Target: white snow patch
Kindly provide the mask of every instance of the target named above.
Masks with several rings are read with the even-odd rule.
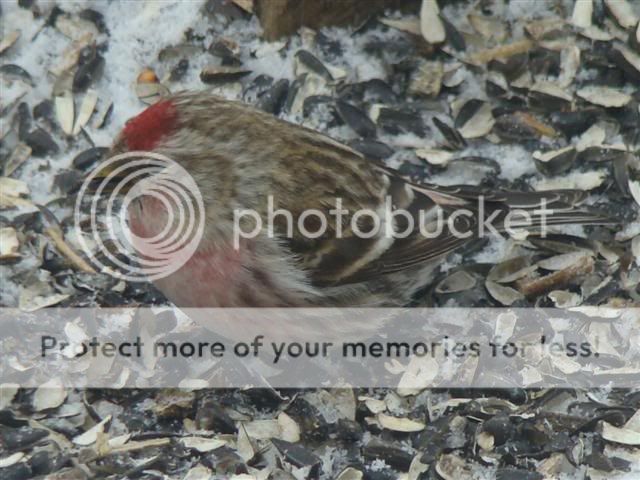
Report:
[[[491,236],[488,245],[479,252],[473,256],[473,260],[478,263],[498,263],[507,259],[508,257],[508,252],[510,245],[509,240],[501,236]]]

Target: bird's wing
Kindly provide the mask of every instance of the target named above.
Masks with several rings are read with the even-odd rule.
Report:
[[[340,238],[336,236],[335,230],[328,235],[313,242],[289,239],[289,248],[300,256],[303,267],[310,273],[311,280],[317,285],[337,285],[363,281],[381,274],[396,272],[423,262],[443,256],[469,241],[473,234],[469,233],[464,238],[455,236],[441,219],[447,218],[454,207],[468,205],[468,201],[447,194],[413,186],[397,176],[390,176],[383,171],[384,181],[379,193],[375,198],[375,204],[360,202],[361,208],[375,212],[380,220],[377,226],[364,215],[359,222],[353,210],[344,218]],[[473,232],[478,216],[474,214],[460,218],[454,223],[458,232]],[[400,209],[407,213],[400,215],[391,213]],[[428,235],[421,234],[420,224]],[[372,231],[378,231],[375,235],[369,236]],[[444,227],[439,232],[438,225]]]
[[[341,238],[336,238],[334,229],[329,235],[311,241],[289,238],[289,248],[301,258],[301,264],[308,272],[313,283],[317,285],[340,285],[366,281],[385,274],[398,272],[443,257],[469,242],[478,238],[479,223],[492,215],[494,219],[492,225],[500,232],[504,231],[504,218],[513,209],[529,212],[530,216],[526,223],[518,224],[517,218],[511,222],[511,227],[535,229],[543,224],[550,225],[571,223],[594,224],[608,222],[604,217],[576,207],[586,196],[584,192],[572,190],[560,190],[544,192],[528,192],[488,191],[470,186],[445,187],[412,183],[401,177],[393,170],[383,166],[371,164],[367,167],[381,177],[374,183],[378,193],[351,204],[377,212],[381,219],[379,234],[364,239],[350,226],[353,219],[353,212],[344,218]],[[401,209],[407,214],[395,215],[389,212],[389,204],[395,212]],[[390,224],[395,236],[384,228]],[[478,206],[482,197],[483,207]],[[409,232],[405,235],[397,235],[401,232]],[[366,226],[359,231],[366,231]]]
[[[293,235],[289,234],[287,222],[280,219],[275,229],[281,240],[296,257],[315,285],[338,285],[363,281],[392,272],[398,272],[441,257],[477,238],[478,227],[488,215],[496,213],[495,228],[500,229],[501,221],[513,207],[530,212],[533,220],[532,227],[536,227],[543,217],[536,211],[542,208],[553,209],[554,213],[546,219],[547,224],[564,223],[602,223],[603,218],[574,207],[584,199],[585,193],[571,190],[521,193],[498,191],[489,192],[470,186],[441,187],[434,185],[412,183],[392,169],[368,159],[346,146],[313,130],[290,124],[253,111],[256,123],[265,127],[264,135],[270,135],[279,147],[269,159],[274,162],[278,174],[271,178],[271,190],[276,198],[276,207],[290,211],[294,220]],[[298,228],[301,215],[312,210],[319,211],[327,221],[327,228],[323,235],[311,239]],[[355,211],[374,211],[381,222],[375,235],[361,235],[376,228],[368,215],[356,216]],[[315,215],[309,215],[302,223],[315,233],[322,226]],[[337,209],[336,199],[342,200],[342,207],[349,212],[338,221],[331,211]],[[408,218],[390,214],[389,203],[394,211],[406,211]],[[402,238],[389,234],[389,230],[408,233]],[[481,197],[485,203],[485,212],[480,211],[477,203]],[[468,211],[469,215],[457,215],[461,209]]]

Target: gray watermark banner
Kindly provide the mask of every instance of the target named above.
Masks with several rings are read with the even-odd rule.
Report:
[[[508,309],[473,308],[393,309],[176,309],[166,308],[81,309],[62,308],[25,312],[14,309],[0,309],[1,355],[0,383],[32,388],[47,384],[64,387],[101,388],[155,388],[160,387],[215,388],[270,387],[282,388],[333,387],[390,387],[410,393],[426,388],[561,388],[636,387],[640,384],[640,308]]]

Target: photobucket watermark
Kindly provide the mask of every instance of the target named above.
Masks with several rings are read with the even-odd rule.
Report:
[[[403,239],[413,235],[419,235],[427,239],[436,239],[444,236],[462,239],[482,238],[506,233],[515,237],[521,236],[526,230],[535,229],[542,237],[546,236],[548,220],[556,211],[547,208],[547,202],[543,197],[538,208],[532,210],[502,207],[488,206],[484,196],[480,196],[463,207],[453,207],[447,208],[437,205],[414,212],[395,206],[391,196],[386,197],[383,205],[376,209],[367,208],[352,210],[346,209],[342,198],[336,196],[333,208],[323,210],[307,209],[295,214],[289,210],[276,207],[277,202],[273,195],[268,195],[265,215],[254,209],[234,209],[234,247],[239,250],[243,240],[252,239],[265,234],[270,238],[292,238],[296,236],[311,240],[331,236],[338,239],[352,237],[365,239],[374,238]]]
[[[129,152],[110,158],[96,167],[87,177],[79,190],[74,211],[74,224],[81,250],[96,270],[130,281],[157,280],[171,275],[187,263],[197,251],[205,232],[205,204],[197,183],[183,167],[171,159],[153,152]],[[469,240],[505,234],[520,238],[533,229],[542,236],[546,236],[548,221],[557,211],[548,208],[544,197],[537,208],[512,208],[481,196],[458,205],[433,202],[422,209],[399,208],[389,195],[376,207],[348,209],[354,204],[338,196],[318,208],[293,210],[281,208],[276,195],[269,195],[257,209],[237,208],[233,210],[232,243],[238,251],[246,241],[261,236],[277,239],[334,239],[350,238],[386,240],[391,244],[394,240],[420,236],[426,239]]]
[[[183,266],[195,253],[204,234],[205,224],[203,198],[196,182],[185,168],[170,158],[154,152],[133,151],[111,157],[97,166],[87,175],[76,197],[74,212],[74,226],[79,234],[77,238],[83,253],[98,271],[132,282],[143,282],[167,277]],[[138,225],[138,231],[131,228],[132,216]]]

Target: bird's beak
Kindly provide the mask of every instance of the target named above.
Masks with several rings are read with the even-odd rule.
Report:
[[[87,187],[88,193],[97,193],[100,188],[100,193],[111,193],[118,189],[119,194],[126,194],[140,181],[147,176],[142,174],[132,175],[137,171],[144,170],[145,166],[143,162],[131,162],[129,158],[119,160],[114,162],[108,155],[109,160],[98,166]]]
[[[107,165],[99,166],[97,172],[95,172],[90,181],[87,189],[89,193],[97,193],[98,190],[103,184],[102,191],[110,194],[114,190],[119,181],[123,180],[123,176],[116,174],[112,175],[116,168],[116,166],[112,164],[105,164]]]

